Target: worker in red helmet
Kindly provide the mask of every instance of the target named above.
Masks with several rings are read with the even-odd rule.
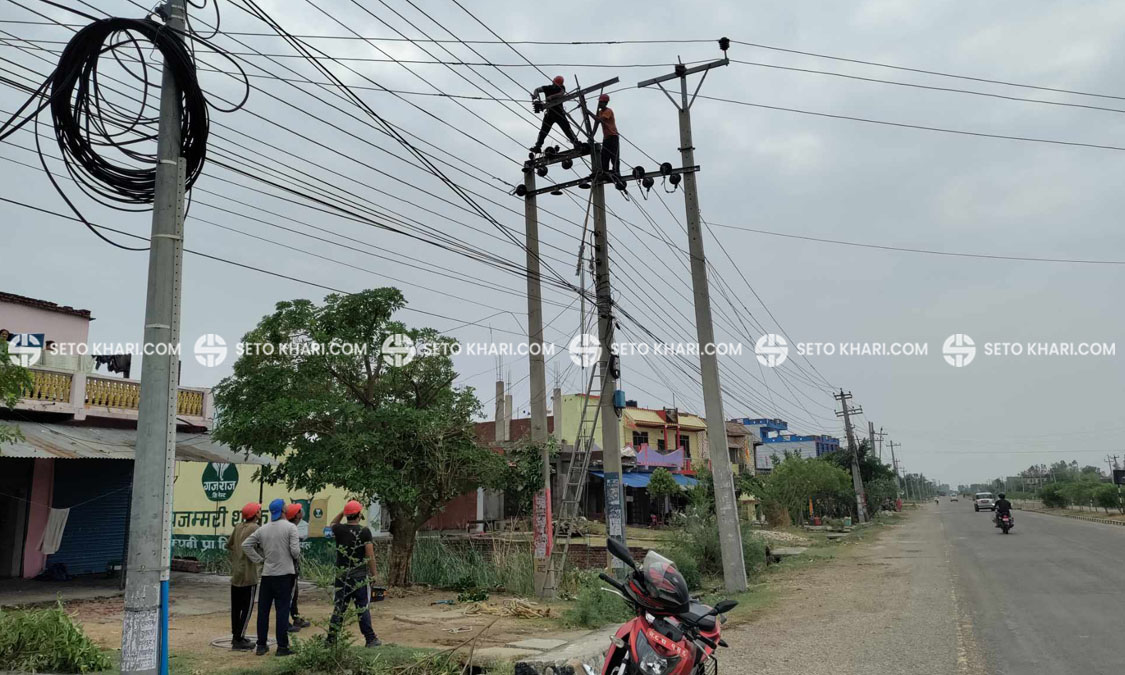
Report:
[[[359,524],[363,508],[359,501],[350,500],[331,522],[331,531],[337,548],[334,605],[328,637],[329,644],[336,641],[345,614],[350,604],[354,603],[359,613],[359,626],[365,638],[365,647],[372,648],[381,644],[373,629],[368,607],[371,599],[371,585],[377,573],[373,547],[373,537],[369,528]]]
[[[561,102],[550,105],[566,93],[564,76],[558,75],[553,78],[552,83],[538,88],[533,91],[533,104],[536,111],[544,111],[543,121],[535,145],[530,148],[531,153],[541,153],[543,143],[553,126],[557,124],[577,150],[581,144],[574,132],[566,115]],[[540,101],[541,94],[547,98],[545,103]]]
[[[231,573],[231,607],[232,649],[240,651],[251,650],[255,644],[245,636],[253,606],[260,573],[259,566],[247,557],[242,548],[242,542],[258,528],[262,505],[252,502],[245,505],[241,510],[241,520],[236,525],[226,544],[230,557]]]
[[[297,632],[302,628],[308,627],[312,624],[300,615],[298,603],[299,599],[299,589],[300,559],[294,559],[294,573],[292,579],[292,592],[290,604],[290,617],[289,632]],[[307,539],[307,525],[302,529],[301,524],[303,517],[303,507],[301,503],[293,502],[285,506],[284,513],[284,518],[297,526],[300,540]],[[302,530],[306,534],[301,534]]]
[[[608,105],[610,98],[608,94],[602,94],[598,100],[597,110],[594,115],[595,119],[594,132],[600,126],[603,133],[603,138],[601,156],[601,166],[603,171],[615,175],[620,174],[619,136],[613,110]]]

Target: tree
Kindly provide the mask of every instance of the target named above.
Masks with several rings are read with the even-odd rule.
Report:
[[[1122,508],[1118,487],[1112,484],[1100,484],[1094,491],[1093,497],[1095,505],[1102,508],[1108,513],[1111,508],[1121,510]]]
[[[514,506],[515,514],[526,515],[532,512],[534,495],[543,489],[542,460],[542,446],[528,439],[507,451],[505,457],[507,464],[502,482],[506,503]],[[547,443],[549,456],[553,459],[558,453],[557,443],[553,437],[549,437]]]
[[[23,389],[31,387],[31,379],[29,371],[10,359],[8,352],[8,345],[6,341],[0,340],[0,405],[11,408],[15,406],[21,396]],[[0,424],[0,444],[14,442],[21,439],[22,435],[17,427]]]
[[[1059,484],[1055,483],[1051,483],[1042,487],[1039,491],[1039,497],[1045,507],[1052,508],[1065,508],[1068,503],[1068,498],[1063,492]]]
[[[664,497],[664,507],[663,512],[666,513],[670,510],[669,500],[673,496],[681,494],[683,490],[668,470],[664,468],[656,468],[651,474],[647,490],[650,496],[656,498]]]
[[[247,348],[235,364],[234,373],[214,389],[218,412],[213,437],[235,449],[277,458],[277,462],[259,470],[266,481],[315,492],[333,484],[365,502],[376,499],[390,512],[392,548],[387,580],[390,585],[406,584],[417,530],[452,499],[479,486],[495,486],[503,476],[503,457],[476,444],[473,422],[481,407],[470,388],[455,388],[451,354],[453,341],[428,328],[410,329],[391,318],[406,302],[397,288],[380,288],[349,295],[328,295],[320,307],[307,300],[283,301],[242,340]],[[421,350],[413,360],[401,364],[401,356],[382,351],[395,335],[405,335]]]
[[[713,512],[715,507],[713,478],[709,466],[704,462],[699,462],[692,467],[696,483],[690,487],[686,491],[690,503],[698,509],[708,512]]]
[[[839,512],[850,513],[855,501],[850,474],[831,462],[788,454],[781,462],[775,463],[771,474],[753,477],[749,482],[754,494],[761,500],[768,518],[775,520],[783,510],[791,521],[803,521],[811,499],[819,505],[822,512],[828,515],[834,515]]]

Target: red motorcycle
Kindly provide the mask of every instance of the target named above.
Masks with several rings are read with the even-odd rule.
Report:
[[[616,540],[608,539],[607,547],[611,554],[628,565],[632,570],[623,583],[604,573],[598,575],[635,608],[636,616],[618,629],[607,652],[601,675],[716,675],[718,666],[714,653],[719,646],[728,647],[720,636],[722,616],[737,605],[737,601],[725,600],[712,607],[692,600],[686,582],[670,560],[650,550],[639,567],[626,547]],[[595,675],[590,667],[586,667],[587,675]]]

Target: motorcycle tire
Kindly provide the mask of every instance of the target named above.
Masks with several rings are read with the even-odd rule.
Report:
[[[1009,533],[1009,527],[1006,527],[1002,526],[1002,531],[1005,535]]]

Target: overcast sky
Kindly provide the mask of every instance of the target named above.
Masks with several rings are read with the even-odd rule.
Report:
[[[1123,267],[927,255],[784,238],[724,226],[885,246],[1022,257],[1124,260],[1122,151],[948,134],[700,100],[692,108],[702,213],[713,225],[706,237],[718,340],[745,343],[743,356],[722,359],[725,416],[781,416],[794,431],[842,434],[828,385],[852,391],[865,416],[897,442],[903,466],[954,485],[1013,473],[1033,463],[1063,458],[1104,467],[1105,454],[1120,454],[1122,355],[1097,357],[989,356],[982,351],[988,342],[1121,342]],[[748,43],[1107,96],[1099,98],[926,75],[734,44],[731,59],[1122,110],[1093,110],[913,88],[735,63],[710,73],[700,94],[777,107],[982,133],[1123,147],[1125,4],[1108,2],[930,3],[874,0],[850,3],[803,2],[593,3],[462,2],[487,26],[512,41],[713,40],[722,35]],[[381,116],[411,135],[419,148],[445,158],[442,169],[501,223],[523,237],[523,202],[509,195],[538,124],[525,93],[547,80],[522,57],[584,85],[619,76],[613,97],[626,165],[679,162],[676,110],[659,91],[637,90],[635,82],[671,71],[670,62],[718,59],[716,42],[686,44],[528,45],[445,45],[459,60],[502,64],[493,68],[359,61],[330,66]],[[186,237],[190,249],[345,291],[397,284],[410,302],[403,321],[438,328],[468,342],[517,340],[526,328],[525,281],[517,275],[418,240],[277,198],[289,195],[210,163],[196,186]],[[359,108],[318,88],[258,76],[325,79],[277,37],[233,36],[228,31],[269,32],[268,26],[221,0],[224,49],[281,55],[275,61],[238,55],[255,88],[244,111],[212,114],[212,158],[253,158],[290,184],[297,175],[386,218],[407,217],[441,235],[521,265],[525,254],[432,175],[401,161],[410,155]],[[76,223],[0,201],[3,236],[0,289],[92,310],[94,342],[138,341],[143,324],[147,254],[114,250]],[[621,339],[687,341],[695,338],[682,191],[665,195],[659,184],[647,200],[608,191],[614,293],[633,321],[619,315]],[[323,289],[189,255],[184,264],[183,342],[214,332],[232,345],[281,299],[322,299]],[[462,39],[496,39],[452,0],[417,1],[432,21],[407,3],[382,3],[317,0],[342,26],[304,0],[259,1],[288,30],[302,34],[398,37],[382,20],[411,37],[450,37],[434,20]],[[625,393],[645,406],[704,411],[690,360],[626,357],[622,366]],[[10,2],[0,6],[0,72],[36,87],[52,65],[14,47],[13,35],[57,51],[68,30],[16,22],[44,20]],[[791,342],[927,343],[922,357],[796,356],[773,370],[757,364],[752,343],[765,332],[784,333]],[[575,189],[572,196],[540,199],[544,262],[572,284],[588,193]],[[561,347],[547,371],[568,393],[585,389],[564,348],[579,327],[577,294],[549,284],[545,290],[547,338]],[[453,60],[433,44],[323,40],[314,43],[332,56],[365,59]],[[42,172],[0,160],[0,196],[61,212],[67,209]],[[494,356],[460,356],[456,366],[490,413],[497,366]],[[105,210],[63,183],[90,220],[147,237],[151,217]],[[944,363],[941,344],[953,333],[968,334],[979,348],[974,362],[960,369]],[[517,415],[528,408],[527,361],[509,356],[499,368],[514,385]],[[230,373],[231,361],[210,369],[185,359],[182,383],[209,387]],[[0,157],[38,165],[27,131],[0,145]],[[209,95],[238,98],[239,85],[221,74],[202,72]],[[113,15],[137,17],[140,10],[124,0],[92,3]],[[0,85],[0,107],[10,115],[27,95]],[[521,103],[432,98],[435,89],[448,94],[517,98]],[[19,1],[55,19],[84,21],[34,0]],[[198,29],[215,18],[210,7],[192,11]],[[217,56],[200,51],[206,67],[232,68]],[[568,177],[557,167],[540,183]]]

